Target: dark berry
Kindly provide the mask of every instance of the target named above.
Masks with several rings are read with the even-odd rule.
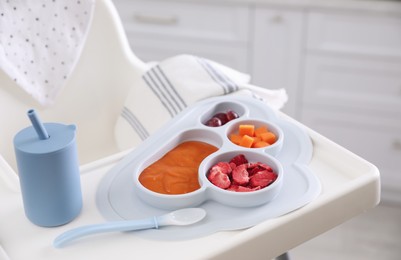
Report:
[[[229,120],[226,113],[218,113],[214,115],[214,117],[219,118],[221,121],[222,125],[226,124]]]
[[[206,123],[207,126],[214,127],[218,127],[222,125],[222,123],[220,119],[216,117],[212,117],[214,118],[209,119]]]
[[[226,114],[228,121],[229,121],[239,118],[239,115],[235,112],[231,110],[230,110],[226,112]]]

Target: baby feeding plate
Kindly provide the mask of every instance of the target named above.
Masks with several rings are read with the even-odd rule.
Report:
[[[136,232],[136,235],[154,239],[186,239],[207,235],[218,231],[248,228],[268,219],[277,217],[295,210],[309,203],[320,194],[321,188],[319,180],[308,168],[313,152],[313,146],[310,138],[302,128],[292,122],[278,116],[276,112],[263,102],[251,97],[231,97],[224,96],[207,99],[187,108],[172,120],[168,124],[146,140],[108,172],[99,185],[97,193],[97,204],[100,211],[107,220],[135,219],[158,215],[177,208],[197,206],[207,210],[207,218],[197,224],[183,228],[177,227],[168,227],[157,230],[147,230]],[[191,140],[205,142],[215,146],[219,149],[205,158],[199,166],[200,189],[186,194],[178,195],[165,195],[147,190],[138,180],[139,175],[148,166],[162,157],[180,143]],[[213,185],[206,177],[211,166],[220,161],[226,161],[238,154],[243,154],[249,157],[250,161],[261,161],[268,162],[277,174],[277,179],[271,185],[256,191],[238,193],[221,189]],[[260,126],[267,125],[278,138],[273,145],[260,148],[247,148],[234,144],[229,137],[241,124]],[[240,116],[219,127],[208,126],[206,122],[217,113],[223,113],[230,110],[234,111]]]

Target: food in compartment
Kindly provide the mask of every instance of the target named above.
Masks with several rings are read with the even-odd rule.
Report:
[[[238,132],[233,132],[235,133],[230,134],[229,138],[233,143],[243,147],[250,148],[260,148],[268,146],[276,142],[277,136],[273,132],[269,131],[268,126],[264,125],[257,127],[251,124],[240,124],[238,128]]]
[[[239,154],[231,159],[229,162],[219,162],[210,168],[207,177],[211,183],[218,187],[229,191],[240,192],[247,192],[259,190],[268,186],[274,182],[277,178],[277,175],[269,165],[261,162],[248,162],[247,158],[243,154]]]
[[[212,153],[217,151],[218,148],[205,142],[195,141],[187,141],[180,144],[168,152],[161,158],[143,170],[139,176],[140,183],[146,188],[157,193],[168,194],[185,194],[201,188],[198,180],[198,168],[203,159]]]
[[[228,122],[235,119],[239,118],[239,116],[236,112],[232,110],[228,110],[228,111],[214,114],[211,118],[206,121],[205,125],[212,127],[218,127],[224,125]]]

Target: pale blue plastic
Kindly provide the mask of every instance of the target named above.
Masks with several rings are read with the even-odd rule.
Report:
[[[88,235],[106,232],[119,231],[130,231],[146,229],[154,228],[158,228],[158,224],[157,217],[150,218],[137,220],[123,221],[118,221],[110,222],[99,224],[88,225],[76,228],[68,231],[62,234],[55,239],[53,243],[53,247],[59,248],[63,246],[67,243],[71,241]]]
[[[49,138],[49,136],[46,129],[38,116],[35,111],[36,110],[30,109],[27,114],[32,124],[32,125],[37,133],[40,140],[44,140]]]
[[[41,140],[35,127],[28,127],[18,132],[14,138],[14,144],[24,208],[27,218],[33,223],[37,225],[47,227],[59,226],[69,222],[79,215],[82,207],[82,196],[80,180],[79,165],[75,138],[76,134],[76,129],[75,125],[67,125],[56,123],[46,123],[42,125],[50,137]]]
[[[57,248],[62,246],[66,243],[84,236],[103,232],[122,231],[130,231],[148,229],[156,228],[157,229],[162,226],[174,225],[181,226],[192,225],[204,219],[207,213],[204,209],[198,208],[186,208],[161,215],[142,219],[118,221],[116,221],[99,224],[88,225],[76,228],[63,233],[54,239],[53,246]]]
[[[151,229],[138,232],[136,236],[148,239],[169,240],[195,239],[218,231],[235,230],[248,228],[272,218],[280,216],[304,206],[316,198],[321,193],[321,184],[319,179],[308,167],[313,154],[313,146],[312,141],[305,129],[281,116],[263,102],[252,97],[240,96],[222,96],[206,99],[188,107],[119,162],[107,173],[99,184],[97,195],[97,205],[101,214],[108,220],[135,219],[164,213],[167,207],[176,206],[175,201],[179,200],[197,203],[196,196],[203,193],[209,198],[198,206],[208,211],[207,220],[185,228],[185,233],[175,227],[155,230]],[[253,207],[233,206],[233,203],[243,202],[236,198],[242,195],[233,193],[229,200],[228,191],[222,190],[220,194],[228,195],[219,197],[210,193],[213,187],[209,185],[205,192],[200,189],[192,193],[170,196],[171,204],[155,195],[153,201],[143,199],[138,192],[143,192],[136,187],[134,178],[142,169],[162,156],[180,142],[187,140],[199,140],[220,147],[219,151],[208,156],[199,168],[199,173],[205,175],[205,170],[217,160],[224,159],[223,154],[228,155],[234,151],[248,152],[249,148],[242,148],[230,142],[227,136],[239,122],[251,122],[255,123],[260,122],[272,123],[282,130],[284,137],[280,148],[270,146],[266,148],[251,149],[252,153],[269,154],[279,161],[283,168],[283,174],[282,187],[275,198],[261,205]],[[207,127],[203,123],[215,113],[226,111],[231,108],[240,115],[239,119],[232,121],[221,127]],[[203,180],[202,187],[206,186],[207,180]]]

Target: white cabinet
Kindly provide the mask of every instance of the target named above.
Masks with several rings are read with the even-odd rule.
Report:
[[[320,11],[322,12],[313,12],[308,15],[308,24],[307,30],[308,34],[307,45],[309,51],[329,52],[348,55],[356,55],[360,54],[370,56],[378,56],[392,58],[401,58],[401,17],[396,15],[391,15],[379,12],[373,13],[348,12],[344,11],[340,12]]]
[[[271,89],[285,88],[289,97],[289,101],[286,105],[283,111],[292,116],[297,117],[298,98],[299,92],[300,70],[303,45],[303,32],[304,14],[299,11],[293,11],[278,9],[258,8],[254,10],[253,28],[252,47],[252,78],[255,85]]]
[[[368,111],[374,110],[392,114],[398,111],[401,115],[401,60],[397,61],[381,59],[370,59],[366,57],[354,57],[325,54],[307,54],[305,60],[305,76],[303,92],[303,102],[306,104],[314,104],[318,106],[345,106],[351,109],[355,108],[364,109]]]
[[[302,86],[301,121],[368,160],[376,164],[380,168],[384,199],[400,202],[401,188],[401,177],[399,173],[401,165],[401,17],[388,15],[350,12],[340,12],[321,11],[308,14],[304,78]]]
[[[249,72],[249,52],[248,48],[249,40],[249,10],[248,6],[220,4],[205,4],[198,2],[151,1],[150,1],[115,0],[114,2],[121,17],[132,48],[139,58],[145,61],[158,61],[176,55],[185,53],[197,55],[218,61],[223,64],[245,72]]]

